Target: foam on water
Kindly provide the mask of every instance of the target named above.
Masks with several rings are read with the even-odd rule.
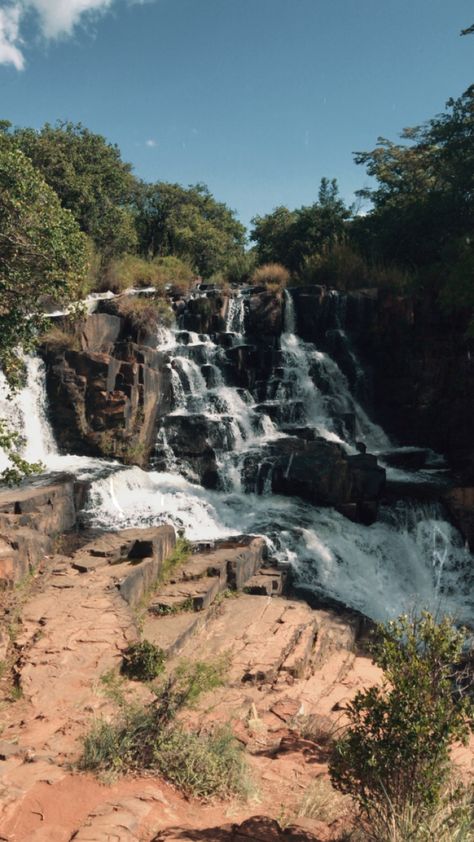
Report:
[[[385,620],[413,607],[453,613],[461,620],[473,622],[470,571],[470,556],[457,532],[444,518],[439,507],[401,503],[395,508],[381,511],[381,520],[369,527],[353,523],[330,508],[316,508],[301,501],[275,495],[267,496],[209,491],[174,474],[164,474],[132,468],[118,471],[111,476],[94,482],[91,490],[88,517],[92,524],[108,529],[172,522],[192,540],[204,540],[245,533],[265,535],[275,558],[294,564],[298,583],[317,593],[348,605],[377,620]]]

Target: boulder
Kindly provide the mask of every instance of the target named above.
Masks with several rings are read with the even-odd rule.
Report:
[[[366,454],[348,455],[342,447],[336,443],[320,438],[314,440],[294,439],[280,439],[271,446],[271,451],[276,457],[272,478],[272,490],[276,493],[300,496],[316,505],[325,505],[337,507],[346,517],[365,523],[371,523],[376,519],[377,503],[383,492],[385,485],[385,470],[378,465],[376,457]]]

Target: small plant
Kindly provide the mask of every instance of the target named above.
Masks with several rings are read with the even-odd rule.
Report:
[[[383,684],[358,693],[345,710],[350,721],[347,730],[336,743],[330,766],[331,779],[335,788],[357,800],[365,826],[372,829],[372,838],[378,840],[429,839],[421,830],[417,836],[402,836],[400,824],[408,814],[414,828],[429,826],[430,816],[443,805],[443,794],[451,778],[450,747],[455,742],[466,743],[473,721],[474,704],[465,690],[465,677],[459,674],[466,634],[455,628],[448,617],[438,622],[429,613],[424,612],[414,620],[405,615],[385,626],[378,627],[372,651],[374,661],[385,671]],[[456,801],[451,798],[452,812]]]
[[[223,685],[229,669],[229,657],[228,652],[209,662],[200,661],[194,662],[182,660],[176,669],[174,675],[174,679],[175,687],[179,693],[184,695],[186,705],[191,706],[196,702],[201,695]]]
[[[155,698],[152,704],[145,706],[123,705],[114,722],[97,721],[84,739],[80,769],[94,771],[109,780],[122,773],[152,771],[159,773],[176,785],[186,794],[205,799],[215,796],[226,797],[232,794],[243,796],[248,793],[248,776],[243,751],[227,726],[206,735],[186,731],[182,725],[175,722],[177,714],[186,706],[193,704],[201,694],[222,683],[226,668],[225,659],[212,663],[182,663],[160,686],[153,688]]]
[[[124,681],[117,673],[115,669],[111,669],[100,676],[100,680],[101,690],[103,694],[117,705],[122,707],[125,703],[124,690]]]
[[[174,315],[172,310],[168,303],[163,299],[159,299],[135,296],[130,295],[122,297],[114,302],[115,308],[118,315],[126,319],[133,331],[141,332],[147,335],[154,334],[158,325],[170,326],[174,320]]]
[[[314,742],[321,749],[329,753],[332,751],[336,737],[336,727],[334,722],[327,716],[314,714],[312,715],[301,715],[296,717],[292,723],[292,727],[300,734],[302,738]]]
[[[256,286],[263,286],[270,290],[274,291],[285,288],[288,284],[290,279],[290,274],[286,268],[281,264],[277,263],[267,263],[257,268],[253,273],[251,279],[251,283]]]
[[[47,352],[58,352],[66,350],[80,350],[80,345],[79,338],[73,329],[66,329],[53,325],[40,336],[40,343]]]
[[[338,793],[325,776],[319,776],[310,784],[305,793],[298,810],[298,816],[315,819],[329,824],[350,811],[351,799]]]
[[[132,644],[124,651],[121,670],[122,674],[133,680],[144,681],[151,681],[163,673],[165,666],[165,655],[162,649],[147,640],[143,640]]]

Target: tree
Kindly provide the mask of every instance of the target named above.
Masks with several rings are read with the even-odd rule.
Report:
[[[176,256],[186,261],[199,273],[206,277],[225,268],[228,261],[244,253],[245,228],[235,217],[234,213],[224,204],[216,201],[204,184],[197,184],[186,189],[177,184],[159,182],[152,185],[142,185],[138,200],[137,222],[140,252],[147,257]]]
[[[448,100],[445,112],[418,126],[406,129],[401,133],[402,145],[380,137],[376,148],[369,152],[354,153],[356,163],[365,165],[369,175],[376,179],[377,186],[359,191],[359,195],[371,201],[373,209],[367,216],[357,221],[356,232],[365,244],[379,258],[397,261],[409,266],[422,267],[445,261],[446,247],[451,248],[453,239],[473,235],[474,229],[474,85],[460,97]]]
[[[45,182],[26,155],[4,136],[0,136],[0,364],[11,384],[18,384],[21,371],[17,350],[31,348],[42,322],[41,295],[53,295],[56,299],[69,301],[77,297],[87,269],[87,242],[71,212],[63,208],[56,194]]]
[[[120,151],[117,146],[109,143],[100,135],[92,132],[79,123],[59,122],[54,126],[47,124],[39,131],[29,128],[17,128],[12,135],[17,145],[30,159],[59,197],[61,204],[72,212],[82,231],[89,235],[105,260],[135,249],[137,242],[133,209],[133,196],[136,183],[131,171],[131,165],[122,161]]]
[[[253,228],[250,237],[255,241],[258,258],[261,263],[281,263],[297,275],[301,271],[306,261],[310,256],[321,253],[323,249],[343,234],[351,212],[340,198],[336,179],[322,178],[316,203],[291,211],[282,205],[264,217],[257,217],[252,220]]]
[[[344,734],[336,743],[330,767],[331,780],[336,788],[356,799],[364,816],[373,826],[394,827],[401,816],[406,816],[408,806],[413,826],[421,828],[429,812],[439,804],[443,790],[450,776],[450,747],[455,740],[466,743],[473,721],[474,707],[470,697],[463,687],[462,677],[458,672],[462,661],[465,633],[455,628],[448,617],[438,622],[428,613],[424,611],[419,618],[403,616],[384,627],[378,627],[376,641],[373,647],[373,660],[385,671],[383,684],[358,693],[345,709],[350,722]]]

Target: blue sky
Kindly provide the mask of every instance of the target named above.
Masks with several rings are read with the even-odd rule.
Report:
[[[60,118],[79,121],[117,143],[137,174],[145,179],[175,181],[185,184],[205,181],[217,198],[232,206],[246,225],[256,213],[266,213],[280,203],[293,207],[315,201],[321,176],[337,177],[344,197],[352,201],[353,191],[368,182],[364,169],[353,164],[352,151],[373,148],[379,134],[394,139],[404,126],[416,124],[442,110],[447,97],[459,95],[473,80],[474,36],[459,38],[460,29],[474,23],[473,0],[304,0],[22,0],[0,0],[0,116],[17,124],[37,127]]]

